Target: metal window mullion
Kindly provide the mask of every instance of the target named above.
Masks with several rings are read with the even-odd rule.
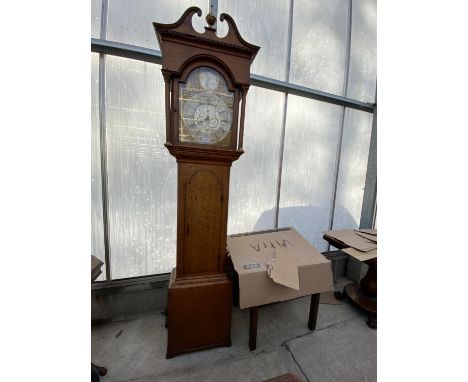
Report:
[[[218,9],[218,0],[209,0],[209,13],[211,13],[217,19]],[[217,20],[212,27],[215,29],[217,29]]]
[[[375,224],[377,216],[377,203],[376,201],[375,205],[373,217],[372,224],[372,229],[375,229]]]
[[[277,190],[276,197],[275,214],[274,227],[278,229],[279,221],[280,197],[281,193],[282,169],[284,154],[284,149],[285,133],[286,123],[288,104],[288,93],[284,93],[284,102],[281,133],[279,153],[278,166]]]
[[[250,84],[254,86],[299,96],[324,102],[372,113],[374,108],[374,104],[329,93],[315,89],[270,78],[254,74],[250,75]],[[105,40],[91,38],[91,51],[93,52],[116,56],[147,62],[158,64],[162,64],[162,55],[160,51],[156,50],[128,44]]]
[[[288,93],[287,90],[284,94],[284,103],[282,121],[278,166],[277,190],[276,197],[274,228],[278,228],[279,220],[280,197],[281,193],[282,167],[283,163],[284,151],[285,133],[287,117],[288,101]],[[285,82],[289,83],[290,65],[292,46],[292,32],[293,22],[294,0],[290,0],[290,2],[288,32],[287,51],[285,73]]]
[[[364,190],[363,201],[361,211],[360,228],[373,228],[375,224],[377,187],[377,107],[375,107],[373,115],[372,126],[369,150],[365,184]]]
[[[328,229],[331,230],[333,229],[335,206],[336,206],[336,200],[338,181],[340,167],[342,146],[344,127],[346,109],[343,105],[341,113],[338,138],[334,173],[333,184],[332,198],[330,210],[329,222]],[[348,0],[348,15],[347,36],[346,40],[345,63],[345,72],[343,84],[343,93],[346,98],[347,94],[349,74],[350,60],[351,38],[352,18],[352,0]],[[330,251],[330,245],[328,242],[327,247],[327,251]]]
[[[111,280],[111,262],[110,239],[108,197],[108,181],[107,158],[106,125],[106,113],[105,102],[106,78],[105,61],[106,57],[105,53],[99,52],[99,104],[100,126],[100,145],[101,167],[102,204],[103,216],[104,240],[106,279],[107,281]],[[102,0],[100,39],[105,41],[107,34],[108,2],[109,0]]]
[[[108,11],[108,0],[102,0],[101,16],[100,37],[101,40],[106,40],[107,38],[107,31]]]

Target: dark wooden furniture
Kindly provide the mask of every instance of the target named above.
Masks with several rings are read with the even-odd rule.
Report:
[[[258,318],[258,313],[260,306],[258,306],[249,308],[250,312],[249,337],[249,349],[252,351],[256,349],[257,336]],[[308,327],[311,331],[315,330],[317,321],[318,310],[320,298],[320,293],[311,295],[311,300],[309,314],[308,323]],[[271,305],[270,303],[266,305]],[[266,306],[265,304],[261,306]]]
[[[250,320],[249,325],[249,349],[252,351],[256,349],[257,337],[258,320],[259,308],[273,304],[264,305],[249,307]],[[234,267],[231,257],[227,257],[226,268],[227,274],[233,285],[233,305],[239,307],[239,277]],[[311,298],[308,321],[308,327],[311,331],[315,330],[316,326],[321,293],[311,294]],[[275,302],[275,304],[280,302]]]
[[[348,298],[355,305],[367,312],[368,316],[367,324],[370,328],[377,329],[377,257],[364,262],[369,266],[368,270],[366,274],[359,283],[351,283],[345,286],[343,292],[335,292],[335,298],[340,299]],[[333,238],[324,235],[323,238],[334,247],[340,249],[348,248],[348,246]]]
[[[289,373],[283,375],[266,380],[262,381],[265,382],[302,382],[302,381],[297,375]]]
[[[96,257],[92,255],[91,256],[91,282],[93,282],[99,277],[102,272],[101,268],[104,263]]]
[[[216,20],[212,15],[206,19],[209,25],[201,35],[192,28],[192,17],[196,14],[201,17],[201,9],[192,6],[173,24],[153,23],[162,53],[162,71],[165,82],[166,114],[166,147],[177,160],[178,170],[177,227],[177,264],[171,275],[168,293],[167,320],[168,337],[167,358],[183,353],[218,346],[229,346],[231,342],[230,335],[232,300],[232,285],[225,272],[227,223],[230,166],[243,152],[242,146],[246,96],[249,87],[250,67],[259,47],[248,43],[241,37],[233,20],[229,15],[221,14],[220,20],[226,20],[230,32],[223,38],[218,38],[212,26]]]

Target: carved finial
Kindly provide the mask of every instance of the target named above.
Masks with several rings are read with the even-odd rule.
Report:
[[[205,19],[211,29],[216,22],[217,21],[215,16],[214,16],[211,12],[207,14]]]

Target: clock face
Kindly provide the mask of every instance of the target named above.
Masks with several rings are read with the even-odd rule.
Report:
[[[222,76],[216,71],[207,67],[201,67],[192,71],[188,77],[186,83],[180,84],[179,91],[179,102],[180,106],[179,123],[179,141],[182,142],[204,144],[212,144],[230,147],[233,108],[234,92],[228,90],[226,82]]]

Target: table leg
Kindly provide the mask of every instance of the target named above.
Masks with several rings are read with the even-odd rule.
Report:
[[[364,294],[370,297],[377,297],[377,258],[365,262],[369,267],[366,274],[360,282],[361,289]]]
[[[258,307],[251,307],[250,310],[250,318],[249,339],[249,349],[252,351],[256,349],[257,330],[258,320]]]
[[[320,298],[320,294],[319,293],[311,295],[311,299],[310,310],[309,314],[308,327],[311,331],[315,330],[316,326],[318,311]]]
[[[369,265],[368,271],[363,279],[358,283],[352,283],[345,286],[343,293],[335,292],[335,297],[339,299],[348,298],[351,302],[367,312],[368,316],[367,324],[370,328],[375,329],[377,328],[377,258],[365,262]]]
[[[367,324],[370,328],[374,329],[377,329],[377,315],[371,314],[369,312],[368,317]]]

